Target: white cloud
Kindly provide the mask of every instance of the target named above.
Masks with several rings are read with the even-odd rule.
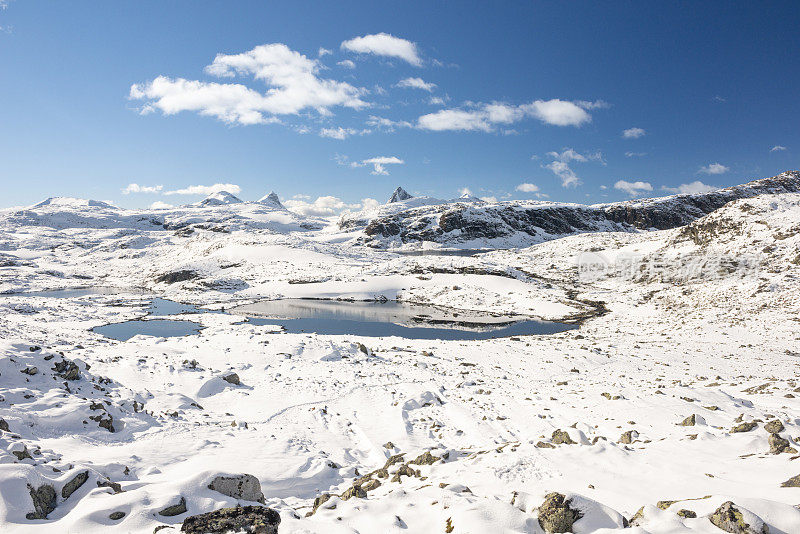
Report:
[[[521,183],[515,187],[515,190],[521,192],[530,193],[539,192],[539,187],[534,184],[530,183]]]
[[[318,52],[318,57],[323,57],[326,55],[328,55],[332,54],[332,51],[323,47],[319,47]]]
[[[687,184],[682,184],[674,188],[663,186],[662,190],[668,191],[677,194],[693,194],[704,193],[714,191],[719,188],[705,184],[700,181],[695,181]]]
[[[571,187],[579,184],[580,180],[567,163],[560,161],[554,161],[543,167],[550,170],[561,179],[563,187]]]
[[[555,160],[550,163],[542,166],[557,175],[561,180],[563,187],[574,187],[581,183],[579,178],[570,167],[569,163],[573,161],[584,163],[584,162],[595,161],[605,165],[601,151],[587,154],[581,154],[571,148],[565,148],[561,153],[554,151],[546,153]]]
[[[131,183],[122,190],[122,194],[139,193],[158,193],[163,189],[163,185],[149,186],[142,186],[136,183]]]
[[[423,90],[428,92],[432,92],[437,86],[436,84],[432,83],[426,82],[422,79],[418,77],[411,77],[400,80],[395,86],[401,88],[410,88]]]
[[[352,52],[397,58],[405,61],[414,66],[421,66],[422,62],[416,44],[410,41],[390,35],[386,33],[378,33],[355,38],[341,42],[341,48]]]
[[[345,68],[351,69],[355,69],[356,66],[355,63],[351,60],[346,59],[341,61],[337,62],[337,66],[338,65]]]
[[[480,199],[488,203],[494,203],[498,201],[497,197],[495,196],[483,196],[485,197],[480,197]]]
[[[372,115],[367,119],[366,124],[369,126],[376,128],[380,128],[390,132],[395,130],[395,128],[410,128],[414,126],[411,123],[406,121],[395,121],[391,119],[376,116]]]
[[[347,203],[338,197],[330,196],[321,196],[312,202],[309,201],[311,197],[304,195],[296,195],[291,199],[283,201],[284,205],[290,210],[306,216],[317,216],[326,217],[335,216],[349,210],[368,209],[375,208],[381,204],[376,199],[368,198],[362,199],[360,203]]]
[[[630,158],[633,157],[643,157],[647,155],[647,153],[641,152],[630,152],[630,151],[625,153],[625,156]]]
[[[636,127],[625,129],[622,133],[622,137],[626,139],[635,139],[643,137],[646,133],[644,129]]]
[[[267,85],[268,91],[263,94],[242,84],[197,81],[159,76],[147,83],[131,85],[129,98],[136,100],[146,100],[142,113],[159,110],[167,116],[184,111],[194,111],[206,116],[211,116],[230,124],[261,124],[278,121],[276,115],[292,115],[311,108],[322,114],[329,114],[329,107],[340,106],[358,109],[368,106],[360,97],[366,92],[347,83],[318,77],[321,64],[316,59],[310,59],[280,43],[259,46],[245,53],[230,55],[218,54],[211,65],[205,68],[206,73],[217,77],[232,78],[238,75],[251,75]]]
[[[553,99],[548,101],[537,100],[529,104],[521,106],[527,113],[547,124],[561,126],[578,126],[591,121],[591,116],[582,108],[574,103],[557,99]]]
[[[727,172],[731,169],[726,166],[719,163],[713,163],[702,167],[696,172],[704,174],[715,175],[722,174]]]
[[[383,156],[381,157],[375,157],[363,160],[362,159],[361,165],[373,165],[373,169],[370,174],[377,175],[388,175],[389,173],[385,166],[393,164],[404,164],[404,161],[394,156],[389,157]]]
[[[428,104],[433,105],[443,105],[445,104],[445,100],[441,97],[435,96],[429,97]]]
[[[334,196],[321,196],[312,202],[290,199],[283,202],[286,208],[302,215],[309,216],[332,216],[337,215],[345,210],[352,209],[358,209],[361,204],[349,204]]]
[[[636,196],[642,192],[647,191],[652,191],[653,189],[650,183],[641,181],[631,182],[620,180],[614,184],[614,188],[620,190],[624,191],[632,196]]]
[[[467,187],[464,187],[458,190],[459,194],[463,196],[466,195],[471,196],[473,195],[471,190]]]
[[[239,185],[227,183],[217,183],[209,186],[203,185],[194,185],[181,189],[164,192],[165,195],[210,195],[221,191],[225,191],[235,195],[240,193],[241,189]]]
[[[575,101],[574,103],[582,108],[587,110],[598,109],[607,109],[612,106],[607,102],[602,100],[597,100],[595,101]]]
[[[150,209],[166,209],[173,208],[174,206],[168,203],[167,203],[160,201],[155,201],[150,205]]]
[[[784,151],[788,149],[785,146],[777,145],[775,145],[770,149],[770,152]]]
[[[365,132],[350,128],[336,127],[338,128],[322,128],[319,133],[320,137],[332,138],[333,139],[343,140],[352,135],[361,134]]]
[[[418,117],[418,127],[422,129],[436,131],[458,130],[465,131],[493,131],[495,126],[499,124],[511,124],[529,117],[537,119],[546,124],[560,126],[579,126],[591,120],[591,116],[582,108],[574,103],[557,99],[547,101],[537,100],[530,103],[517,106],[497,102],[489,104],[475,104],[473,108],[467,109],[445,109]]]

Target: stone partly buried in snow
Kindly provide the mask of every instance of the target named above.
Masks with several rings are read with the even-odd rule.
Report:
[[[223,376],[222,379],[227,382],[234,385],[240,385],[241,383],[238,374],[234,373],[230,373],[228,374]]]
[[[774,419],[764,425],[764,429],[768,432],[772,434],[776,434],[784,431],[785,430],[784,426],[780,420]]]
[[[281,520],[278,512],[272,509],[258,506],[240,506],[232,508],[226,508],[207,513],[189,517],[184,520],[180,531],[187,534],[219,534],[231,532],[253,534],[277,534],[279,525]]]
[[[34,507],[34,512],[26,514],[26,518],[30,520],[42,519],[46,519],[49,513],[55,510],[57,499],[55,490],[52,485],[46,484],[35,488],[29,484],[28,488]]]
[[[158,512],[159,515],[166,517],[170,517],[179,515],[184,513],[187,511],[185,498],[181,496],[180,501],[176,504],[171,505],[166,507]]]
[[[62,498],[67,499],[76,491],[88,480],[89,472],[87,471],[82,471],[77,474],[64,485],[61,491]]]
[[[800,474],[799,474],[785,481],[781,484],[781,487],[800,487]]]
[[[768,441],[770,448],[769,452],[773,454],[777,454],[785,452],[790,453],[795,453],[798,451],[790,446],[790,442],[788,440],[781,437],[776,433],[771,433],[769,436]]]
[[[264,503],[264,496],[261,490],[260,482],[255,476],[246,474],[231,476],[216,476],[209,485],[208,488],[230,497],[243,500]]]
[[[552,434],[551,441],[554,444],[576,444],[576,442],[572,440],[568,433],[557,428]]]
[[[709,518],[712,524],[724,531],[733,534],[769,534],[769,528],[762,520],[753,514],[748,512],[746,518],[742,511],[738,509],[733,502],[727,501],[720,506]]]
[[[545,500],[542,505],[538,508],[538,520],[539,524],[544,531],[549,534],[554,533],[564,533],[573,532],[573,524],[584,515],[578,510],[571,508],[571,500],[566,498],[563,494],[554,492],[546,495]]]
[[[733,433],[748,432],[754,430],[759,425],[755,422],[742,422],[731,429],[732,434]]]

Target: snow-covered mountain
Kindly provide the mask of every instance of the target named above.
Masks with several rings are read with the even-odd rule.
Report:
[[[704,193],[635,200],[617,203],[586,205],[536,201],[472,202],[472,198],[443,202],[427,202],[423,205],[413,206],[401,202],[378,208],[372,213],[363,212],[343,218],[339,226],[344,229],[362,229],[364,234],[360,241],[376,248],[401,246],[409,243],[430,242],[454,246],[475,246],[502,247],[525,246],[574,233],[608,231],[626,231],[673,228],[684,225],[721,207],[733,200],[764,194],[800,192],[800,171],[789,171],[774,177],[754,181],[746,184]]]
[[[278,196],[273,190],[269,194],[262,197],[257,202],[279,208],[280,209],[285,209]]]
[[[195,204],[202,207],[209,206],[216,206],[234,204],[242,203],[242,200],[227,191],[220,191],[211,194],[201,201]]]
[[[389,203],[393,203],[403,201],[412,198],[412,195],[411,195],[401,187],[398,187],[393,193],[388,202]]]

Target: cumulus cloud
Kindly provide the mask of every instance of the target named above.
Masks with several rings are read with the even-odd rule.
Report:
[[[362,199],[360,203],[348,203],[337,197],[333,196],[321,196],[312,202],[309,196],[305,195],[297,195],[292,199],[282,201],[287,209],[306,216],[310,216],[329,217],[338,215],[346,211],[373,208],[381,204],[377,200],[370,198]]]
[[[722,174],[727,172],[731,169],[726,166],[719,163],[713,163],[702,167],[696,172],[711,175],[717,175]]]
[[[163,185],[147,186],[143,186],[136,183],[130,183],[122,190],[122,194],[139,193],[159,193],[163,189]]]
[[[635,139],[643,137],[646,133],[644,129],[636,127],[625,129],[622,133],[622,137],[626,139]]]
[[[404,164],[404,161],[394,156],[389,157],[381,156],[362,160],[361,165],[371,165],[374,167],[370,174],[377,175],[388,175],[389,173],[385,166],[395,164]]]
[[[318,52],[318,57],[323,57],[326,55],[328,55],[332,54],[332,51],[323,47],[319,47]]]
[[[150,209],[169,209],[174,207],[174,206],[168,203],[160,201],[155,201],[150,205]]]
[[[530,183],[521,183],[515,187],[516,192],[517,191],[528,193],[534,193],[539,191],[539,187],[534,184]]]
[[[248,75],[266,84],[268,89],[265,94],[241,84],[209,82],[159,76],[147,83],[131,85],[129,98],[146,101],[141,112],[161,111],[165,116],[185,111],[193,111],[202,115],[214,117],[226,123],[246,125],[276,122],[279,115],[294,115],[311,108],[322,114],[330,114],[329,108],[337,106],[360,109],[369,105],[360,98],[366,91],[344,82],[318,77],[321,66],[318,60],[309,58],[280,43],[259,45],[248,52],[232,55],[218,54],[212,63],[205,68],[206,74],[223,78]]]
[[[445,109],[418,117],[418,128],[434,131],[493,131],[497,125],[506,125],[521,121],[526,118],[535,118],[548,125],[565,126],[580,126],[592,120],[585,109],[572,102],[555,99],[546,101],[539,100],[517,106],[504,103],[496,102],[489,104],[476,104],[467,109]]]
[[[770,152],[784,151],[788,149],[785,146],[777,145],[775,145],[770,149]]]
[[[619,180],[614,184],[614,188],[625,192],[632,196],[636,196],[646,191],[651,191],[654,189],[650,183],[641,181],[630,182],[623,180]]]
[[[422,61],[416,44],[410,41],[385,33],[378,33],[355,38],[341,42],[341,49],[349,51],[364,54],[369,54],[400,59],[405,61],[414,66],[422,66]]]
[[[424,91],[431,92],[438,86],[433,83],[425,82],[422,78],[416,77],[411,77],[400,80],[395,86],[401,88],[408,88],[424,90]]]
[[[583,162],[595,161],[605,165],[601,151],[587,154],[582,154],[571,148],[565,148],[561,153],[554,151],[546,153],[555,161],[542,166],[552,172],[561,179],[562,187],[574,187],[581,183],[579,178],[575,173],[570,166],[570,162]]]
[[[694,194],[710,192],[716,190],[716,187],[705,184],[700,181],[695,181],[687,184],[682,184],[674,188],[663,186],[662,190],[668,191],[677,194]]]
[[[347,59],[340,61],[336,64],[342,67],[350,69],[354,69],[356,67],[355,63],[351,60]]]
[[[239,185],[228,183],[217,183],[209,186],[205,185],[192,185],[182,189],[167,191],[163,194],[168,195],[209,195],[223,191],[225,191],[235,195],[240,193],[241,189]]]

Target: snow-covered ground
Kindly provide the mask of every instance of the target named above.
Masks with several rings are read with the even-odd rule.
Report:
[[[0,337],[0,419],[0,509],[1,532],[154,532],[177,532],[186,517],[250,501],[208,487],[217,476],[248,474],[257,478],[264,504],[280,512],[282,533],[465,532],[540,533],[553,509],[541,506],[551,491],[565,495],[573,532],[723,533],[709,518],[723,502],[732,501],[755,533],[763,521],[772,533],[800,533],[800,480],[781,486],[800,473],[800,383],[800,194],[784,193],[737,200],[684,227],[661,231],[583,233],[530,246],[469,256],[403,256],[361,246],[362,230],[296,215],[272,201],[238,202],[221,195],[216,201],[170,210],[123,210],[104,203],[57,199],[30,208],[0,211]],[[199,334],[173,338],[136,337],[120,343],[90,331],[93,326],[143,317],[153,295],[219,310],[265,298],[307,297],[358,299],[387,298],[475,311],[530,315],[552,320],[586,318],[579,329],[557,334],[478,341],[444,341],[283,333],[222,312],[185,316],[205,327]],[[66,298],[14,294],[20,292],[89,286],[119,290]]]

